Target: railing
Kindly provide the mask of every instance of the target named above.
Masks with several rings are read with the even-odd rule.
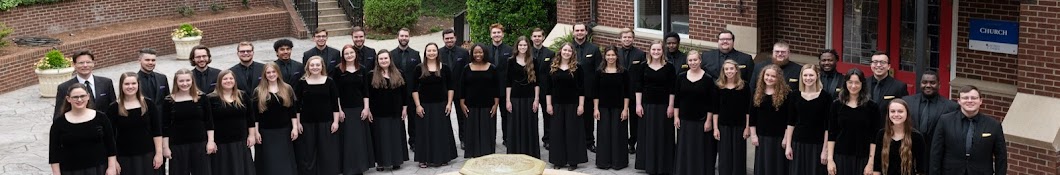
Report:
[[[317,30],[318,24],[318,17],[319,13],[318,9],[317,0],[293,0],[295,7],[299,14],[302,18],[306,25],[307,31],[311,33]]]
[[[343,10],[345,15],[352,26],[363,26],[363,4],[364,0],[339,0],[339,5]]]

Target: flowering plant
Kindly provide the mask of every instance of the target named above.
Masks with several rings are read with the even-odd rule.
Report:
[[[54,49],[48,52],[47,52],[45,57],[40,59],[35,65],[37,69],[43,70],[54,69],[58,69],[70,67],[72,62],[70,58],[65,57],[61,51]]]
[[[195,27],[189,24],[182,24],[181,26],[176,29],[175,28],[172,34],[171,34],[173,38],[182,38],[200,36],[202,35],[202,31]]]

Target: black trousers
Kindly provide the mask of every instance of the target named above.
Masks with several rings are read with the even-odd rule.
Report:
[[[544,100],[545,99],[542,95],[542,97],[539,97],[539,109],[542,110],[538,112],[542,115],[543,121],[543,135],[541,138],[542,142],[547,144],[549,140],[549,134],[551,129],[550,123],[552,114],[548,114],[545,108],[547,104]]]
[[[591,113],[595,110],[592,100],[586,100],[582,107],[584,108],[582,117],[584,121],[584,131],[583,131],[585,135],[587,148],[591,148],[595,143],[594,133],[595,129],[595,120]]]
[[[464,112],[460,111],[463,109],[460,109],[459,104],[460,99],[454,97],[454,104],[452,109],[455,111],[457,117],[456,117],[458,125],[457,132],[458,130],[458,139],[461,144],[464,144],[467,140],[467,129],[466,122],[467,116]]]
[[[629,103],[628,112],[629,119],[628,120],[628,130],[629,134],[628,139],[628,145],[634,149],[636,147],[638,140],[637,136],[638,134],[639,122],[640,118],[636,113],[636,105],[634,102],[630,102],[632,103]]]
[[[415,140],[417,136],[416,131],[417,131],[417,127],[416,127],[419,122],[419,121],[418,117],[413,117],[418,115],[417,114],[415,108],[415,104],[409,104],[409,110],[406,111],[408,118],[407,116],[407,121],[406,125],[408,126],[407,131],[408,138],[407,143],[410,147],[414,148],[415,146]],[[409,100],[411,103],[412,99],[411,98],[407,100]],[[416,149],[409,149],[414,151]]]

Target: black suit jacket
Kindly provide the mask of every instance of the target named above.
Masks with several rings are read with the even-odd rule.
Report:
[[[914,129],[915,128],[926,136],[925,140],[927,144],[931,144],[931,137],[934,132],[939,120],[943,114],[960,111],[959,106],[956,102],[944,98],[937,95],[933,97],[926,97],[921,93],[904,97],[902,99],[906,101],[908,105],[908,121],[913,122]]]
[[[897,98],[901,98],[909,95],[906,84],[890,76],[888,76],[882,80],[878,80],[871,75],[865,75],[868,76],[866,85],[869,87],[863,87],[864,90],[868,90],[871,95],[871,99],[879,105],[880,111],[887,111],[887,107],[890,103],[890,101]],[[887,116],[886,112],[881,112],[881,117]]]
[[[372,48],[367,46],[362,46],[361,48],[357,48],[358,52],[357,56],[357,60],[361,62],[362,67],[366,68],[369,70],[374,70],[375,62],[375,58],[377,54],[375,49]],[[294,83],[290,83],[289,81],[289,84],[296,84]]]
[[[755,67],[752,57],[748,54],[735,50],[730,51],[728,54],[723,54],[717,49],[709,51],[701,53],[701,60],[704,70],[713,77],[715,81],[722,76],[721,71],[725,60],[729,59],[733,60],[737,63],[737,67],[740,71],[741,77],[745,82],[750,82],[751,77],[753,74],[753,70]]]
[[[93,75],[93,83],[95,96],[93,99],[93,106],[89,107],[96,110],[103,111],[111,103],[115,101],[117,95],[114,90],[114,86],[112,80],[108,78]],[[63,115],[62,108],[70,86],[79,83],[77,77],[75,77],[58,85],[55,100],[55,107],[53,113],[53,118]]]
[[[193,75],[193,79],[199,91],[205,93],[211,93],[216,88],[217,84],[217,79],[219,74],[221,70],[211,67],[207,67],[206,71],[200,71],[196,68],[192,68]]]
[[[974,126],[971,149],[967,155],[965,147],[966,135],[966,129],[963,122],[965,115],[961,112],[954,112],[943,115],[940,120],[933,135],[933,141],[931,149],[931,175],[965,174],[970,175],[985,175],[990,174],[1005,175],[1007,171],[1007,154],[1005,136],[1001,124],[993,118],[980,113],[973,117]]]
[[[550,87],[548,83],[550,81],[541,81],[546,80],[549,76],[549,71],[551,71],[551,65],[554,58],[555,60],[555,52],[551,50],[547,47],[542,46],[541,48],[532,48],[532,56],[534,57],[536,72],[537,81],[541,91],[539,94],[539,103],[543,104],[547,103],[544,100],[547,93],[543,90]]]
[[[170,87],[166,75],[161,74],[156,72],[151,72],[149,73],[141,71],[138,74],[138,81],[141,92],[144,97],[152,100],[154,104],[150,107],[154,107],[156,109],[161,109],[165,98],[170,95]],[[146,81],[151,80],[146,77],[148,76],[152,76],[155,82],[153,87]],[[153,110],[156,112],[155,116],[163,116],[163,110]],[[156,120],[157,123],[162,121]]]
[[[482,43],[483,48],[487,50],[488,61],[496,68],[498,73],[497,76],[498,78],[497,87],[504,90],[507,80],[507,72],[508,60],[512,57],[514,53],[514,49],[510,46],[506,44],[502,43],[499,45],[493,45],[492,42]],[[500,104],[504,104],[506,100],[505,95],[505,91],[497,91],[500,98]]]
[[[467,50],[459,46],[453,46],[452,48],[448,48],[443,46],[444,47],[439,48],[439,57],[443,62],[443,64],[448,65],[451,69],[452,74],[450,74],[452,81],[450,85],[453,85],[453,89],[459,89],[462,81],[463,72],[463,68],[468,65],[470,60],[470,56]],[[453,97],[454,102],[458,102],[462,94],[455,92]]]

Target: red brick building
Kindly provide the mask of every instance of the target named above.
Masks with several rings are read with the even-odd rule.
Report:
[[[736,36],[736,49],[752,54],[768,57],[772,42],[783,40],[792,44],[792,60],[801,63],[817,63],[816,54],[824,48],[836,49],[843,56],[838,66],[841,71],[853,68],[868,70],[870,51],[880,49],[889,53],[896,78],[910,85],[911,92],[916,92],[916,68],[920,66],[940,72],[941,91],[954,97],[960,85],[977,85],[984,95],[983,113],[1002,119],[1009,144],[1009,174],[1060,174],[1060,136],[1060,58],[1060,2],[1054,0],[778,0],[557,0],[559,27],[580,23],[594,24],[594,42],[603,45],[617,44],[618,29],[627,27],[635,29],[639,47],[643,48],[653,41],[662,39],[663,24],[669,24],[669,31],[681,33],[683,46],[699,49],[717,48],[716,34],[723,30],[733,30]],[[972,26],[978,20],[1002,21],[1019,26],[1012,33],[1018,33],[1018,48],[1009,54],[974,49]],[[925,5],[926,21],[917,21],[917,5]],[[921,49],[927,64],[918,64],[916,54]],[[916,30],[921,27],[927,30],[918,39]],[[667,15],[671,23],[662,22]],[[594,2],[597,16],[593,16]]]

